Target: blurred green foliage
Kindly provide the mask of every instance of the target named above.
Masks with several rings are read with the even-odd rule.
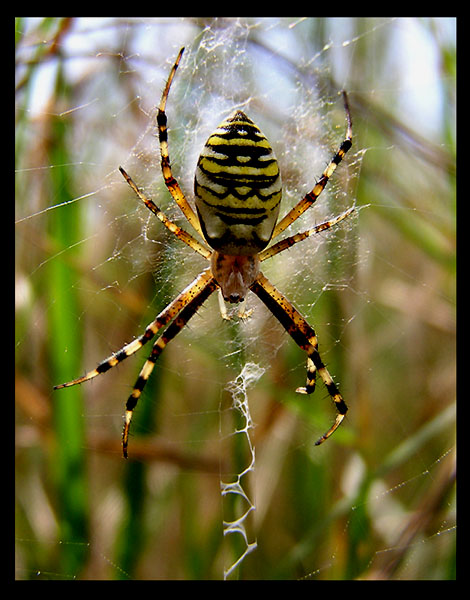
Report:
[[[223,522],[234,518],[240,499],[221,497],[221,485],[249,464],[252,457],[244,439],[232,433],[244,423],[232,409],[227,385],[252,360],[266,371],[248,390],[256,462],[243,484],[257,508],[246,522],[248,540],[258,544],[232,576],[245,579],[455,579],[455,127],[455,19],[99,19],[42,18],[16,20],[17,79],[16,84],[16,579],[219,579],[245,548],[243,539],[223,535]],[[247,102],[284,166],[287,206],[308,190],[342,139],[345,118],[336,92],[346,87],[350,98],[354,132],[353,148],[310,218],[317,221],[357,202],[358,211],[347,225],[298,251],[279,255],[265,271],[315,326],[323,355],[350,408],[345,424],[319,449],[312,444],[335,417],[322,383],[311,398],[294,395],[305,378],[304,356],[258,302],[250,323],[221,322],[216,300],[209,302],[164,353],[135,414],[127,462],[120,457],[120,429],[125,400],[148,351],[84,386],[52,393],[52,386],[79,375],[133,338],[204,266],[139,208],[116,169],[121,163],[170,216],[179,220],[161,181],[152,112],[171,63],[181,45],[188,46],[169,103],[170,153],[185,190],[191,191],[190,165],[210,132],[203,119],[219,111],[223,88],[233,86],[231,104]],[[429,122],[411,118],[414,95],[432,117]],[[412,56],[399,51],[403,39],[414,34],[418,52]],[[314,106],[326,114],[309,131]],[[317,142],[322,149],[311,165],[309,151]],[[414,65],[424,50],[427,62]]]

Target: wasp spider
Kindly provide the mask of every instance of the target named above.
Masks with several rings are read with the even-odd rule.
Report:
[[[268,280],[260,270],[260,263],[309,237],[332,227],[350,215],[354,206],[338,216],[305,231],[286,238],[268,247],[269,242],[280,234],[316,202],[336,168],[352,145],[352,124],[346,93],[343,94],[347,123],[346,137],[313,189],[277,223],[281,197],[281,180],[278,163],[269,142],[256,125],[239,109],[225,119],[207,141],[198,160],[194,183],[196,213],[190,206],[171,170],[168,145],[166,106],[169,91],[183,53],[182,47],[172,68],[160,101],[157,118],[163,177],[168,190],[190,224],[207,244],[201,242],[174,223],[139,189],[123,168],[118,167],[123,176],[138,197],[172,233],[210,263],[147,327],[144,333],[102,362],[93,370],[72,381],[58,385],[54,389],[72,386],[89,380],[107,371],[138,351],[161,331],[127,401],[122,438],[123,456],[127,457],[129,429],[134,409],[160,355],[168,344],[182,329],[210,295],[219,289],[224,300],[231,303],[241,303],[249,290],[256,294],[278,320],[300,348],[307,353],[307,377],[305,386],[297,388],[297,393],[312,394],[318,372],[337,409],[335,424],[315,443],[320,445],[336,430],[343,420],[348,409],[337,387],[320,357],[315,331],[285,297]]]

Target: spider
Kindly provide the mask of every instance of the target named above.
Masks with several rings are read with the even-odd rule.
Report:
[[[171,70],[158,107],[157,120],[163,177],[167,188],[189,223],[203,239],[204,244],[170,220],[137,186],[123,168],[118,169],[136,195],[170,232],[209,262],[208,266],[171,302],[158,314],[141,335],[101,362],[98,366],[81,377],[54,387],[58,389],[80,384],[108,371],[139,350],[161,331],[126,403],[122,441],[123,456],[127,459],[129,430],[134,409],[161,353],[214,291],[219,290],[224,301],[231,303],[243,303],[249,290],[258,296],[307,356],[307,369],[306,385],[295,390],[302,394],[312,394],[318,372],[337,410],[336,422],[315,443],[320,445],[339,427],[347,412],[348,408],[320,356],[315,331],[280,291],[273,286],[260,270],[260,263],[305,239],[335,226],[354,211],[354,205],[338,216],[268,246],[270,242],[297,220],[318,199],[336,168],[352,145],[352,123],[346,92],[342,92],[347,122],[346,137],[313,188],[278,222],[281,194],[281,181],[278,163],[269,142],[252,120],[238,109],[223,121],[207,141],[197,162],[194,186],[196,213],[188,202],[172,172],[169,155],[166,108],[169,91],[184,51],[182,47]],[[228,317],[222,309],[222,316]]]

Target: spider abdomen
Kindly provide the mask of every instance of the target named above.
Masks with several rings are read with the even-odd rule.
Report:
[[[223,121],[207,141],[198,160],[195,178],[195,192],[197,212],[205,238],[211,247],[221,253],[231,255],[251,255],[256,254],[266,247],[270,240],[278,216],[281,197],[281,181],[278,163],[269,142],[256,125],[242,111],[236,111]]]

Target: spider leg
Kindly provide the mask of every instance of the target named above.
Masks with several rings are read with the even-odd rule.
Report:
[[[349,216],[355,209],[355,205],[354,205],[339,215],[330,220],[325,221],[306,231],[286,238],[280,241],[260,252],[259,257],[260,261],[263,261],[283,251],[297,243],[311,236],[326,230],[330,229]]]
[[[189,320],[197,311],[218,286],[213,277],[211,277],[203,289],[201,289],[175,318],[165,331],[157,339],[154,344],[150,355],[140,372],[131,394],[127,400],[122,438],[123,457],[127,459],[128,438],[130,425],[135,407],[148,380],[154,368],[156,362],[168,343],[182,330]]]
[[[200,225],[198,217],[186,199],[177,181],[173,176],[170,163],[168,141],[167,118],[165,111],[167,100],[171,85],[183,53],[184,48],[181,48],[171,71],[164,89],[158,109],[157,120],[161,157],[161,167],[165,183],[170,193],[188,221],[199,234],[204,238]]]
[[[118,167],[121,173],[131,188],[147,207],[165,226],[165,227],[191,248],[208,260],[212,253],[209,249],[184,230],[169,219],[166,216],[155,204],[152,200],[148,199],[144,193],[138,188],[131,178],[122,167]]]
[[[278,222],[273,232],[272,238],[277,236],[299,218],[308,208],[314,204],[324,189],[333,173],[338,165],[342,160],[352,145],[352,121],[346,92],[342,91],[347,123],[347,127],[346,136],[340,147],[324,171],[319,180],[311,191]]]
[[[213,277],[209,269],[206,269],[188,286],[156,317],[154,321],[147,326],[143,334],[100,363],[97,367],[83,376],[66,383],[61,384],[54,386],[54,389],[59,389],[82,383],[91,379],[107,371],[121,362],[136,352],[152,338],[189,304],[203,292],[206,287],[213,284]]]
[[[318,341],[314,330],[293,306],[269,281],[261,272],[250,288],[263,302],[301,349],[307,352],[307,379],[305,387],[296,388],[298,393],[309,394],[313,392],[315,388],[316,373],[319,374],[338,411],[335,422],[329,430],[317,440],[316,445],[323,443],[339,426],[347,413],[348,408],[331,376],[322,361],[318,349]]]

